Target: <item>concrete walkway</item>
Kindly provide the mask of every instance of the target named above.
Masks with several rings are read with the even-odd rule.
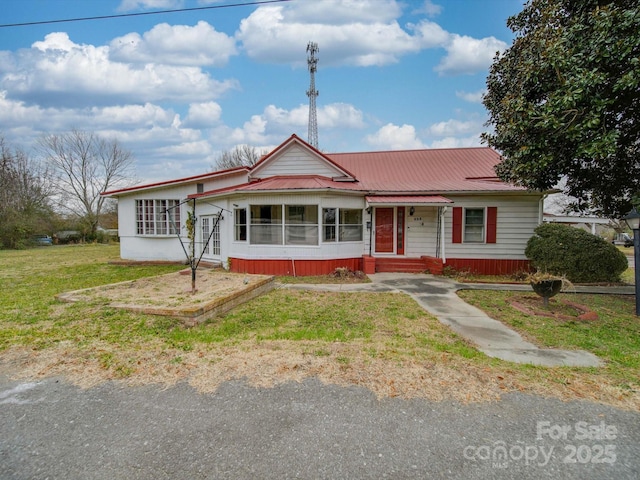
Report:
[[[479,350],[489,356],[512,362],[554,367],[560,366],[583,367],[595,367],[603,365],[601,360],[590,352],[575,350],[542,349],[523,339],[519,334],[500,322],[489,317],[482,311],[468,304],[457,296],[456,291],[462,289],[482,289],[532,291],[529,285],[517,284],[461,284],[445,277],[420,274],[392,273],[379,273],[368,276],[373,282],[368,284],[340,284],[332,285],[294,284],[282,285],[287,288],[328,291],[349,291],[402,292],[411,296],[427,311],[437,317],[439,321],[448,326],[457,333],[475,344]],[[588,293],[633,294],[633,287],[576,287],[575,292]]]

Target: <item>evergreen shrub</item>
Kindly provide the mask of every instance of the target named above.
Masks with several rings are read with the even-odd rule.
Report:
[[[612,244],[599,237],[580,229],[556,223],[547,223],[539,226],[534,230],[535,235],[530,238],[525,249],[525,254],[535,268],[541,271],[564,276],[573,283],[619,282],[620,274],[628,268],[628,262],[626,256]]]

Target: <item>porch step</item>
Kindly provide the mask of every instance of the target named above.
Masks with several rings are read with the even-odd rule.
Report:
[[[390,258],[380,257],[376,257],[375,262],[375,270],[377,273],[388,272],[416,273],[423,273],[442,274],[443,268],[441,259],[426,256],[419,258],[389,257]]]
[[[384,258],[378,257],[376,260],[376,266],[375,270],[377,273],[388,272],[419,273],[424,273],[426,270],[425,262],[419,258]]]

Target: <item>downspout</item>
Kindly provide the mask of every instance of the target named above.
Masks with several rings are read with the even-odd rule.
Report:
[[[446,237],[445,232],[445,215],[448,207],[443,205],[440,217],[440,231],[442,232],[441,243],[440,241],[441,253],[440,251],[442,263],[446,263],[445,240]]]

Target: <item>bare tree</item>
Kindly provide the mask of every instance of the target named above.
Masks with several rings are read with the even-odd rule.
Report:
[[[100,194],[107,190],[134,184],[132,169],[134,159],[132,153],[121,146],[116,139],[107,140],[91,132],[74,130],[68,133],[47,135],[41,138],[38,144],[39,150],[53,173],[52,179],[58,196],[58,202],[62,208],[83,219],[87,229],[87,234],[94,238],[106,200]]]
[[[0,246],[15,248],[23,246],[31,234],[48,232],[52,216],[49,202],[51,194],[51,190],[46,170],[40,165],[31,160],[26,153],[19,149],[10,147],[0,135]]]
[[[244,166],[249,167],[255,165],[266,152],[258,153],[257,148],[245,144],[243,145],[237,145],[233,150],[222,152],[217,159],[213,169],[221,170]]]

